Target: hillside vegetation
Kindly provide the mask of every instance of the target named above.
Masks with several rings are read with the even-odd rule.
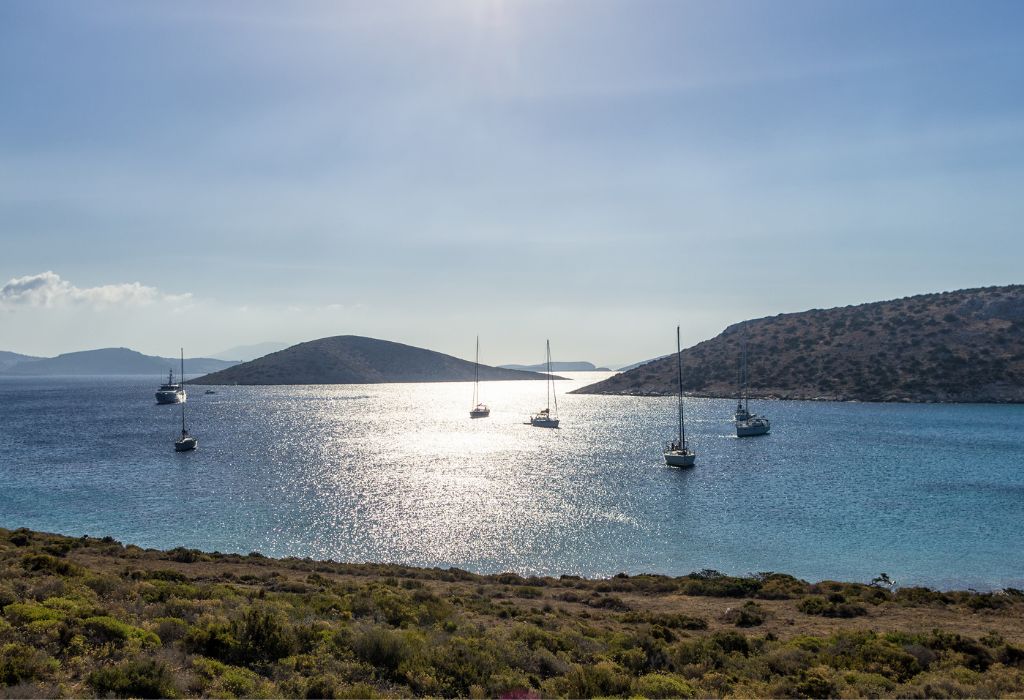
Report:
[[[1024,690],[1024,593],[1013,588],[999,593],[941,592],[920,588],[889,589],[883,576],[874,585],[831,582],[810,584],[782,574],[765,573],[737,579],[709,570],[681,577],[619,575],[607,580],[526,578],[513,574],[482,576],[455,569],[421,569],[391,565],[362,565],[209,553],[183,549],[162,552],[121,545],[111,539],[78,538],[0,529],[0,695],[15,697],[596,697],[1020,697]]]
[[[337,336],[302,343],[194,380],[195,384],[285,385],[296,384],[355,384],[417,382],[473,381],[475,374],[475,363],[437,352],[393,342],[357,336]],[[478,369],[481,381],[543,379],[546,375],[528,372],[482,366]]]
[[[743,336],[748,348],[749,394],[758,398],[944,402],[1024,402],[1024,285],[1014,285],[915,296],[897,300],[766,317],[730,326],[721,335],[682,351],[684,390],[694,396],[736,396]],[[676,361],[674,353],[572,393],[657,395],[676,392]]]

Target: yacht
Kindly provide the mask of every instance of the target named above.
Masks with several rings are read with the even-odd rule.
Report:
[[[742,354],[740,374],[740,389],[736,409],[734,413],[734,420],[737,437],[747,437],[767,434],[770,430],[770,421],[766,418],[749,412],[749,399],[747,393],[747,354],[745,329],[742,344]]]
[[[193,436],[191,436],[186,428],[185,417],[185,401],[182,397],[181,404],[181,434],[174,444],[174,448],[176,452],[182,452],[196,450],[199,441]],[[182,367],[182,377],[184,376],[183,367],[183,348],[181,357]]]
[[[551,373],[551,360],[550,341],[548,340],[546,344],[547,352],[546,358],[547,372],[547,397],[548,401],[547,406],[530,417],[529,424],[535,427],[554,428],[559,428],[559,419],[557,416],[557,397],[554,390],[554,379]],[[554,397],[554,413],[551,409],[552,397]]]
[[[677,467],[687,468],[695,466],[695,454],[689,447],[685,437],[682,377],[680,329],[677,325],[677,353],[678,385],[678,431],[677,438],[668,444],[664,452],[664,458],[667,465]]]
[[[157,404],[172,404],[183,403],[188,399],[182,383],[174,383],[173,374],[173,368],[169,372],[168,381],[159,388],[155,395]]]
[[[490,411],[489,407],[485,404],[479,401],[479,338],[477,335],[476,346],[475,375],[473,401],[474,406],[470,411],[470,418],[484,418],[489,417]]]

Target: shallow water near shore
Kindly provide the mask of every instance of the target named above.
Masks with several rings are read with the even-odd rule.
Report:
[[[778,570],[804,578],[866,581],[884,570],[901,585],[988,589],[1024,585],[1020,528],[1024,515],[1024,406],[753,402],[751,408],[772,418],[769,436],[741,439],[733,437],[730,400],[687,399],[687,430],[698,457],[694,470],[665,468],[660,449],[675,433],[675,398],[580,396],[563,393],[609,375],[577,372],[558,384],[561,429],[545,430],[522,424],[545,400],[543,381],[482,383],[480,396],[493,407],[490,419],[468,419],[473,387],[466,383],[272,387],[189,388],[188,422],[201,444],[195,453],[174,453],[172,443],[180,424],[179,406],[157,406],[152,397],[160,378],[0,378],[0,526],[113,537],[152,548],[184,546],[217,551],[462,568],[485,573],[513,570],[525,574],[607,576],[619,572],[681,574],[709,567],[733,574]]]

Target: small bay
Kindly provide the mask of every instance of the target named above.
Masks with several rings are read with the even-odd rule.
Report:
[[[0,378],[0,526],[112,537],[149,548],[193,547],[205,550],[461,568],[487,573],[511,570],[526,574],[608,576],[620,572],[682,574],[708,567],[732,574],[779,570],[803,578],[866,581],[884,570],[901,585],[988,589],[1024,585],[1020,528],[1024,514],[1024,406],[754,402],[751,408],[772,418],[771,435],[737,440],[730,422],[733,400],[687,399],[687,433],[698,456],[694,470],[665,468],[660,449],[675,432],[675,398],[568,395],[564,392],[610,375],[582,372],[558,383],[560,430],[537,429],[522,422],[546,400],[543,381],[483,383],[480,396],[493,410],[488,419],[469,420],[472,386],[465,383],[242,387],[189,387],[188,424],[201,443],[195,453],[174,453],[172,442],[181,422],[179,406],[157,406],[152,397],[160,378]]]

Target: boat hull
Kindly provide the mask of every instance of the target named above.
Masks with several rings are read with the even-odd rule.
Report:
[[[186,395],[184,391],[174,392],[157,391],[155,395],[157,405],[158,404],[176,404],[186,402]]]
[[[673,451],[664,452],[664,458],[667,465],[670,466],[684,468],[693,467],[695,464],[695,454],[691,452]]]
[[[770,431],[770,424],[766,419],[755,420],[740,422],[736,423],[736,431],[737,437],[748,437],[768,434]]]
[[[491,411],[487,410],[471,410],[470,413],[470,417],[475,419],[476,418],[484,418],[489,417]]]
[[[532,417],[530,420],[530,424],[535,427],[550,428],[559,428],[559,419],[546,418],[540,417]]]
[[[181,452],[196,450],[198,442],[195,438],[190,437],[188,438],[182,439],[175,442],[175,452]]]

